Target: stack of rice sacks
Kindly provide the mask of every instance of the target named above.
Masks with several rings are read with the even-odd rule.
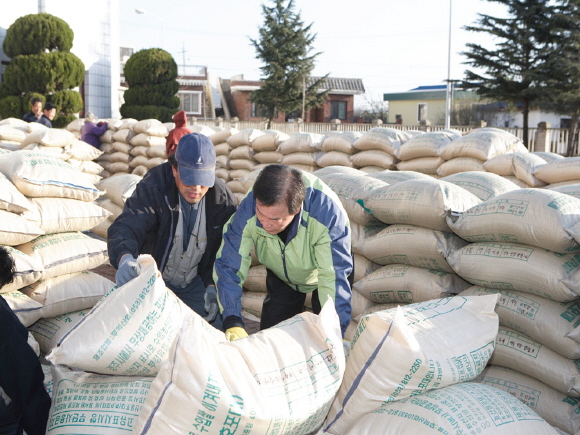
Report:
[[[106,243],[84,234],[106,219],[110,213],[92,202],[102,194],[83,173],[63,160],[45,152],[20,150],[0,154],[0,215],[0,244],[7,246],[16,262],[16,277],[13,283],[2,288],[3,295],[24,325],[29,326],[41,318],[57,316],[70,311],[91,307],[108,289],[112,282],[89,271],[108,260]]]

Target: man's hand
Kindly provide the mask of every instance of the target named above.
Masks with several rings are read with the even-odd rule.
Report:
[[[218,305],[216,288],[212,285],[208,286],[204,295],[204,301],[205,303],[204,308],[208,315],[203,319],[210,323],[214,321],[217,316],[219,310]]]
[[[120,261],[118,269],[116,273],[116,285],[120,287],[138,276],[140,272],[140,267],[135,258],[130,254],[124,254]]]
[[[225,333],[225,336],[227,340],[232,341],[243,338],[248,337],[248,335],[244,328],[240,327],[233,327],[228,329],[227,329]]]

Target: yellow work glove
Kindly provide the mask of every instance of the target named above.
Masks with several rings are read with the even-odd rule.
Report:
[[[243,338],[248,337],[248,335],[244,328],[240,327],[233,327],[228,329],[227,329],[225,333],[225,337],[230,341],[232,341]]]

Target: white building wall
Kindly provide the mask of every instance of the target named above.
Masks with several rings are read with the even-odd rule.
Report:
[[[537,110],[531,110],[528,115],[528,124],[530,128],[536,128],[540,122],[548,122],[551,128],[560,128],[560,123],[561,119],[570,119],[570,117],[553,113],[548,113]],[[523,116],[521,112],[519,112],[510,114],[510,122],[509,127],[516,127],[523,128]]]
[[[45,12],[56,16],[67,22],[74,32],[73,46],[71,51],[82,60],[85,66],[84,100],[85,110],[93,112],[97,117],[106,118],[120,118],[118,97],[120,70],[119,51],[120,41],[119,18],[119,0],[102,0],[97,3],[90,4],[73,0],[44,0]],[[5,8],[0,15],[0,48],[6,33],[6,29],[18,18],[24,15],[39,13],[39,0],[20,0],[11,4],[10,8]],[[0,60],[6,60],[6,56],[0,51]]]

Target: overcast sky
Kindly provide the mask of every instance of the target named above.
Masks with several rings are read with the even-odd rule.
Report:
[[[493,47],[494,40],[461,29],[465,25],[474,24],[478,12],[500,17],[505,15],[505,8],[492,1],[476,0],[295,0],[295,11],[300,13],[305,24],[312,24],[312,30],[317,36],[313,45],[315,52],[320,52],[313,74],[347,78],[362,78],[369,98],[379,100],[385,92],[402,92],[419,86],[444,84],[448,74],[448,52],[451,52],[451,79],[463,79],[465,57],[460,55],[467,42],[476,42]],[[260,62],[255,57],[255,51],[248,38],[258,38],[258,29],[263,24],[262,4],[272,5],[272,1],[254,0],[120,0],[121,44],[136,49],[160,47],[170,52],[178,64],[207,65],[213,85],[218,77],[228,78],[241,73],[245,79],[260,79]],[[450,10],[451,1],[451,50],[449,50]],[[139,8],[147,13],[140,15],[134,11]]]

